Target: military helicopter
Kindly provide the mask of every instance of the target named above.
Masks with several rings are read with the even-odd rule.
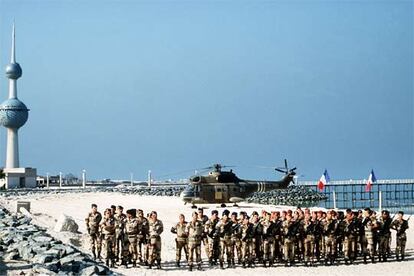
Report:
[[[296,167],[289,169],[286,158],[285,161],[285,167],[281,168],[273,168],[277,171],[286,174],[280,181],[266,181],[246,180],[238,178],[232,170],[228,171],[223,171],[222,168],[229,167],[218,164],[205,168],[206,169],[213,169],[206,176],[196,175],[190,178],[190,183],[180,195],[185,204],[190,203],[192,204],[192,208],[196,208],[196,204],[202,204],[217,203],[224,207],[226,203],[233,203],[235,207],[238,203],[244,201],[250,195],[255,192],[263,192],[278,189],[286,189],[294,179]]]

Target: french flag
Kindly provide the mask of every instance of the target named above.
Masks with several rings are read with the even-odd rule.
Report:
[[[374,183],[378,180],[376,178],[373,170],[372,169],[366,184],[365,191],[368,192],[371,190],[373,183]]]
[[[327,170],[325,168],[325,170],[320,179],[317,185],[318,188],[321,192],[324,188],[324,187],[330,180]]]

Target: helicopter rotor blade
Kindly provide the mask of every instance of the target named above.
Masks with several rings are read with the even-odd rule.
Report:
[[[287,172],[283,170],[278,168],[275,168],[275,170],[282,173],[286,173]]]

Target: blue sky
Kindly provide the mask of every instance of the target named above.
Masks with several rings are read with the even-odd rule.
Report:
[[[282,166],[284,158],[297,167],[303,179],[318,179],[326,167],[332,179],[364,179],[374,169],[378,178],[414,178],[413,1],[262,1],[194,1],[0,1],[0,64],[3,69],[9,61],[11,25],[16,20],[17,58],[23,69],[23,75],[18,84],[18,96],[31,109],[28,122],[19,132],[21,165],[37,167],[40,174],[61,172],[79,174],[84,167],[92,178],[128,178],[132,171],[136,179],[144,179],[149,168],[156,177],[186,177],[190,174],[168,175],[180,171],[204,167],[216,162],[241,166],[234,169],[241,178],[278,179],[279,175],[270,170],[253,169],[249,166]],[[6,133],[3,127],[0,132],[0,160],[4,164]],[[0,99],[7,98],[7,80],[4,74],[0,79]]]

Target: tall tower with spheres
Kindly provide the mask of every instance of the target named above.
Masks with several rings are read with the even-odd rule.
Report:
[[[20,65],[16,61],[15,34],[15,27],[13,23],[11,54],[10,62],[6,67],[6,75],[9,80],[9,90],[8,99],[3,102],[0,106],[0,124],[7,129],[6,163],[3,171],[5,175],[3,182],[6,188],[17,188],[36,187],[36,169],[30,168],[20,168],[19,155],[18,130],[28,121],[28,109],[24,103],[17,98],[17,81],[22,75],[22,70]]]

